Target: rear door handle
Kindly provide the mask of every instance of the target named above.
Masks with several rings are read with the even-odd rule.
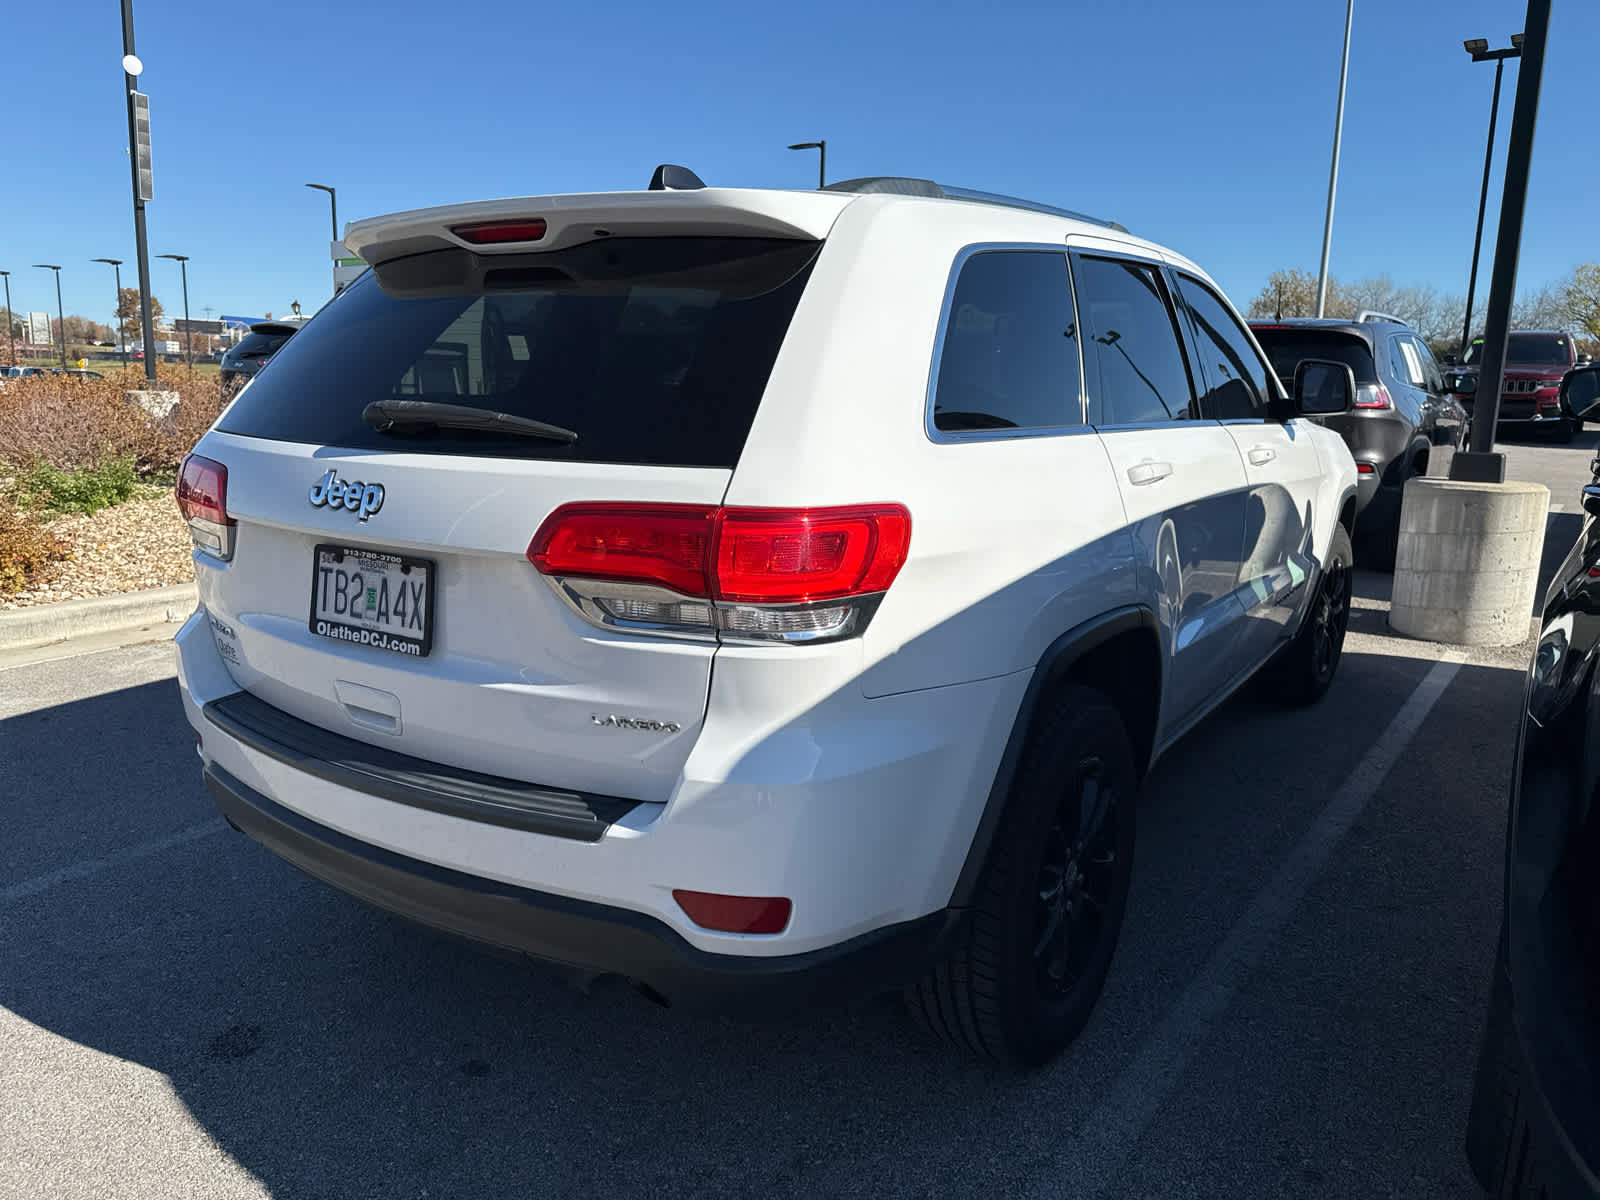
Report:
[[[1266,447],[1253,447],[1247,453],[1248,461],[1253,465],[1259,466],[1267,464],[1276,458],[1276,450]]]
[[[1129,467],[1126,474],[1133,486],[1142,486],[1154,483],[1171,475],[1173,471],[1172,464],[1165,462],[1145,461]]]

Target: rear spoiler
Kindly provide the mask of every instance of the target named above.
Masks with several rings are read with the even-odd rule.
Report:
[[[839,213],[858,197],[848,194],[721,188],[667,189],[660,190],[513,198],[408,211],[350,223],[343,239],[350,252],[373,266],[402,257],[444,249],[469,249],[477,253],[525,253],[555,250],[609,236],[735,236],[820,240],[826,237]],[[457,227],[519,221],[544,228],[526,241],[490,246],[470,243],[454,232]]]

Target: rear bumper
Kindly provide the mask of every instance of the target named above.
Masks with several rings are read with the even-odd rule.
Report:
[[[207,764],[203,778],[221,813],[239,830],[302,871],[366,903],[436,929],[588,973],[624,977],[669,1004],[694,1010],[763,1015],[865,997],[912,980],[935,961],[959,925],[960,914],[950,909],[870,932],[833,946],[804,953],[773,957],[717,954],[698,949],[661,921],[642,913],[498,882],[404,856],[343,835],[268,799],[215,764]]]

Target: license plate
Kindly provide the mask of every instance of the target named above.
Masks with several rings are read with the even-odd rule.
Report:
[[[429,654],[432,634],[433,563],[423,559],[378,550],[322,544],[315,546],[309,629],[314,634],[352,644],[368,646],[381,651],[419,657]]]

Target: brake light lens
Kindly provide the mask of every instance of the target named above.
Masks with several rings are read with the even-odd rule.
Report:
[[[182,462],[176,487],[176,499],[180,512],[189,528],[193,545],[223,562],[231,559],[236,522],[227,512],[227,469],[225,465],[200,455],[190,454]]]
[[[704,928],[725,932],[753,934],[777,934],[787,927],[792,911],[792,900],[781,897],[750,897],[707,893],[675,888],[672,893],[675,900],[694,923]]]
[[[459,238],[473,245],[499,244],[536,241],[543,239],[547,231],[547,221],[541,218],[473,223],[453,226],[451,231]]]
[[[1392,402],[1389,394],[1382,384],[1363,385],[1357,389],[1357,394],[1353,407],[1360,409],[1387,409],[1392,407]]]
[[[889,588],[907,558],[911,523],[908,510],[897,504],[785,509],[578,502],[560,507],[545,520],[528,548],[528,558],[586,618],[596,623],[711,632],[765,639],[812,640],[858,633],[877,598]]]
[[[804,603],[887,590],[904,562],[910,535],[910,514],[899,505],[835,509],[723,509],[718,522],[714,583],[718,599],[759,603]]]
[[[705,506],[579,503],[560,507],[544,522],[530,546],[527,556],[544,575],[658,584],[686,596],[702,598],[710,595],[706,567],[717,509]]]

